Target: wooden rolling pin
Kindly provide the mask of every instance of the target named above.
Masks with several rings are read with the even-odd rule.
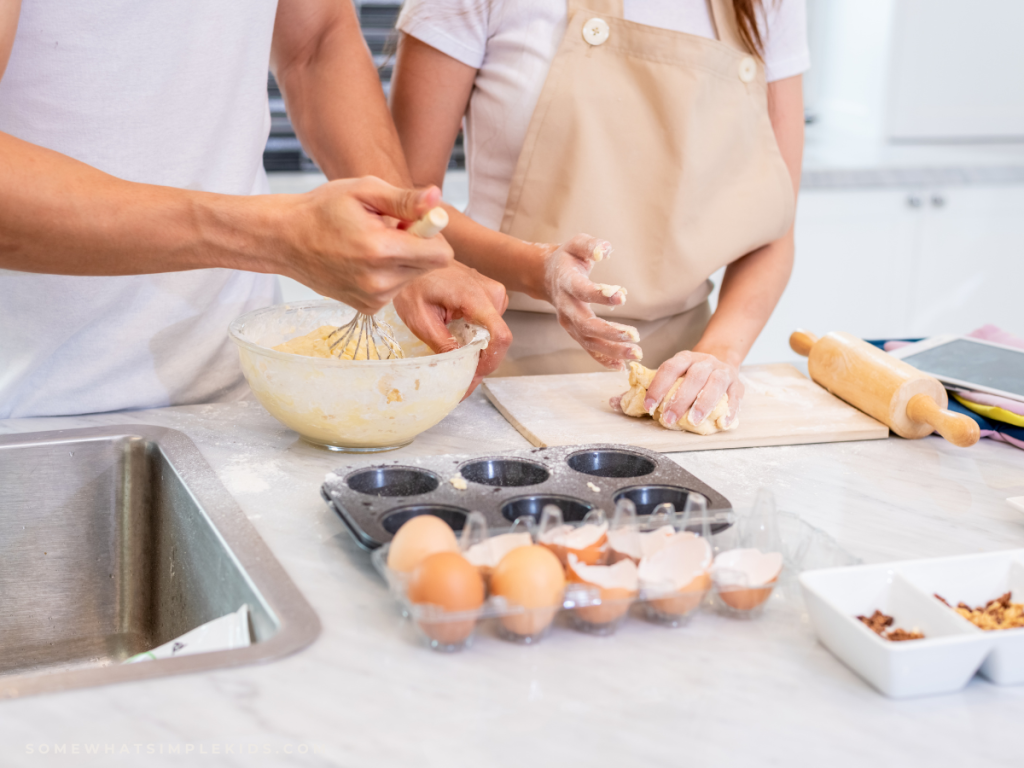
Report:
[[[790,336],[790,346],[797,353],[808,358],[808,367],[811,378],[832,393],[886,425],[894,432],[904,438],[917,439],[936,432],[953,444],[962,447],[974,445],[980,438],[980,430],[973,418],[947,411],[948,397],[945,388],[939,381],[860,339],[845,332],[832,332],[819,339],[806,331],[798,330]]]

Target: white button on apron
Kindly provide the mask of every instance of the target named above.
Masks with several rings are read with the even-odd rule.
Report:
[[[600,18],[595,17],[587,21],[584,25],[582,33],[586,42],[593,46],[597,46],[602,44],[608,40],[610,32],[608,23]]]
[[[741,81],[745,83],[752,82],[756,76],[757,70],[756,62],[752,56],[745,56],[740,60],[738,73]]]

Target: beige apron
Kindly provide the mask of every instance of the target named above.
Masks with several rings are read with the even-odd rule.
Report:
[[[609,240],[615,248],[613,257],[594,266],[591,279],[628,288],[628,304],[615,310],[594,304],[597,314],[638,327],[647,365],[653,367],[698,341],[709,319],[710,275],[723,266],[784,235],[791,227],[795,206],[793,187],[769,119],[764,69],[742,46],[730,0],[709,0],[718,40],[643,25],[622,19],[622,0],[568,0],[568,25],[535,109],[511,184],[501,231],[531,242],[563,242],[581,231]],[[515,340],[497,375],[604,370],[560,328],[551,304],[513,292],[506,318]]]

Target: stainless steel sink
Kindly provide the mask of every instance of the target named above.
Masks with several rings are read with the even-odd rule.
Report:
[[[0,698],[211,669],[278,658],[308,645],[320,633],[318,618],[190,440],[176,430],[134,425],[0,436]],[[247,648],[122,665],[124,659],[168,641],[208,621],[236,610],[248,603],[253,644]]]

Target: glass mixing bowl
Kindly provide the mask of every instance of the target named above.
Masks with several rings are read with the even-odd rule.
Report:
[[[257,399],[274,417],[312,443],[331,449],[352,452],[372,452],[394,449],[410,443],[414,437],[442,420],[462,399],[471,383],[480,353],[490,341],[486,329],[458,319],[448,326],[461,348],[436,355],[407,328],[390,305],[377,315],[391,325],[406,355],[404,359],[358,361],[316,358],[276,351],[272,347],[325,325],[340,326],[352,319],[356,310],[333,300],[316,300],[272,306],[245,314],[230,324],[229,335],[238,346],[242,370]]]

